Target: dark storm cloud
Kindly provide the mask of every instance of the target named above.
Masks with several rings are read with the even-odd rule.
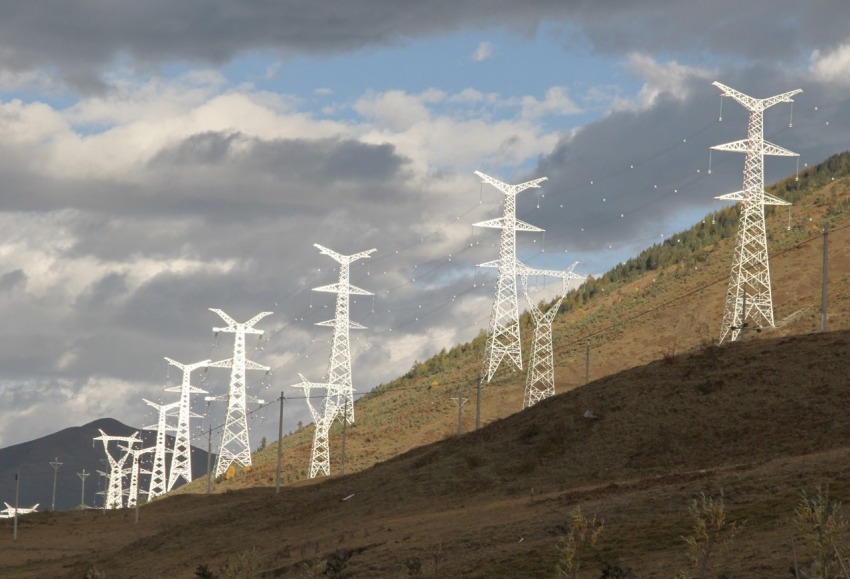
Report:
[[[792,0],[740,2],[729,0],[688,2],[658,1],[624,3],[614,9],[606,2],[588,2],[576,17],[584,33],[598,51],[614,53],[633,51],[703,53],[747,58],[756,61],[772,61],[809,56],[812,47],[834,45],[849,38],[841,14],[844,9],[839,3],[825,0],[803,3]]]
[[[723,122],[719,122],[720,92],[708,78],[692,78],[687,81],[687,99],[662,94],[647,109],[616,112],[585,127],[572,138],[564,138],[551,153],[541,159],[535,174],[549,177],[542,187],[546,195],[538,211],[533,192],[520,197],[518,216],[546,229],[546,246],[583,250],[596,250],[643,241],[642,246],[651,245],[653,239],[660,241],[660,234],[670,235],[669,222],[691,209],[709,212],[729,204],[712,200],[716,196],[742,189],[743,154],[716,152],[711,154],[712,174],[708,175],[710,146],[746,138],[748,111],[730,99],[723,99]],[[801,87],[805,92],[794,97],[793,127],[789,127],[792,109],[789,104],[778,104],[765,112],[765,138],[800,154],[802,162],[815,163],[847,147],[841,133],[847,128],[847,102],[834,102],[819,84],[804,83],[767,67],[756,67],[741,71],[724,73],[721,82],[759,99]],[[794,174],[797,164],[794,158],[766,157],[766,184]],[[826,126],[827,115],[840,120]],[[829,102],[830,106],[815,110],[816,104]]]
[[[680,2],[673,0],[656,0],[638,3],[621,0],[606,2],[544,0],[518,3],[505,0],[460,2],[428,1],[414,3],[377,0],[358,2],[317,2],[298,0],[252,2],[191,0],[177,3],[158,0],[139,2],[99,0],[83,2],[79,1],[57,3],[23,2],[6,9],[0,26],[0,64],[8,70],[19,71],[41,68],[56,71],[66,83],[84,90],[102,90],[105,84],[100,75],[105,66],[127,59],[141,66],[177,61],[221,64],[247,51],[259,49],[289,54],[327,54],[402,43],[410,39],[447,34],[458,30],[503,26],[524,34],[531,34],[543,23],[569,23],[582,30],[599,51],[661,50],[697,52],[707,48],[718,54],[733,54],[754,59],[807,56],[813,45],[830,46],[846,38],[846,29],[837,2],[753,1]]]
[[[265,141],[231,133],[208,132],[189,137],[181,142],[160,152],[152,161],[152,167],[197,165],[201,168],[229,163],[236,165],[242,176],[259,173],[278,179],[282,182],[309,183],[319,189],[341,182],[369,182],[373,184],[382,184],[389,180],[398,178],[398,174],[404,167],[406,160],[396,154],[393,145],[372,145],[349,139],[300,139]]]
[[[5,294],[18,290],[25,286],[27,279],[26,273],[20,269],[16,269],[16,270],[4,273],[0,277],[0,293]]]

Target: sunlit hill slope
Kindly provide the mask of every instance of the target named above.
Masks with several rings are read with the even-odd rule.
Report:
[[[483,349],[482,337],[416,365],[405,375],[361,398],[356,405],[357,422],[346,430],[346,476],[339,475],[342,431],[334,430],[331,440],[333,477],[306,479],[312,431],[309,426],[283,439],[283,487],[279,495],[273,489],[278,447],[274,442],[256,455],[254,468],[214,482],[212,496],[206,496],[203,479],[142,508],[138,524],[131,512],[39,514],[23,519],[18,543],[1,537],[0,574],[17,577],[80,577],[92,567],[110,577],[192,577],[200,564],[221,577],[242,565],[253,565],[254,576],[273,577],[537,577],[555,576],[559,544],[575,506],[606,521],[598,544],[586,552],[581,577],[599,577],[604,564],[630,567],[638,577],[671,577],[687,565],[682,537],[689,532],[688,501],[702,492],[725,497],[730,519],[747,522],[717,571],[736,577],[785,577],[795,558],[804,566],[813,555],[801,541],[792,553],[793,513],[801,492],[828,483],[835,498],[850,498],[850,394],[845,383],[850,367],[850,278],[850,154],[840,155],[772,188],[772,192],[795,203],[789,229],[787,208],[770,212],[768,219],[777,328],[749,332],[737,343],[717,346],[736,223],[735,208],[726,209],[567,295],[554,326],[557,396],[521,412],[525,374],[502,370],[481,392],[481,428],[474,431],[476,385]],[[828,333],[820,333],[822,227],[829,227]],[[463,436],[457,436],[457,411],[451,400],[459,392],[471,401],[463,408]],[[590,384],[584,385],[588,347]]]

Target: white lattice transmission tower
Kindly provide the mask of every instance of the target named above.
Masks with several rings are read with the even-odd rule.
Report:
[[[555,392],[553,345],[552,336],[552,324],[567,291],[570,282],[585,279],[573,271],[579,262],[574,262],[564,271],[533,268],[517,261],[517,272],[521,278],[523,291],[535,324],[523,403],[523,408],[527,408],[546,398],[554,396]],[[528,276],[544,276],[560,278],[562,282],[561,296],[545,313],[538,308],[528,293]]]
[[[798,89],[763,99],[753,98],[718,82],[712,84],[720,89],[723,97],[730,97],[749,111],[748,134],[746,139],[715,146],[714,150],[744,153],[743,190],[716,197],[723,200],[740,201],[740,221],[720,335],[720,344],[728,337],[735,342],[748,319],[752,319],[758,327],[774,327],[773,307],[764,209],[765,205],[790,205],[790,203],[764,192],[764,155],[793,156],[798,154],[764,140],[763,114],[765,110],[779,103],[792,103],[791,97],[803,91]]]
[[[162,405],[143,399],[145,403],[157,410],[158,416],[158,420],[156,426],[156,438],[154,448],[154,458],[148,490],[148,496],[149,500],[162,495],[167,492],[166,454],[167,450],[166,445],[167,430],[174,430],[168,426],[167,421],[168,414],[173,412],[178,409],[180,405],[179,401],[168,404]]]
[[[377,250],[375,248],[350,255],[343,255],[315,243],[321,254],[329,256],[339,263],[339,279],[337,283],[316,288],[312,291],[337,293],[334,319],[317,323],[316,325],[333,327],[332,347],[329,362],[325,414],[328,408],[334,408],[334,413],[345,412],[344,418],[349,424],[354,422],[354,391],[352,379],[350,342],[350,329],[365,329],[365,326],[350,320],[350,295],[370,296],[374,294],[350,284],[350,264],[361,259],[367,258]]]
[[[246,370],[261,370],[269,372],[271,368],[246,359],[245,334],[256,334],[261,335],[265,332],[252,326],[273,312],[261,312],[243,324],[237,322],[220,309],[209,308],[220,316],[228,325],[224,327],[213,327],[214,332],[234,333],[234,343],[233,358],[211,363],[209,367],[224,367],[231,368],[227,414],[215,474],[216,478],[225,473],[231,464],[236,462],[247,468],[252,465],[247,419]]]
[[[125,473],[124,466],[127,460],[130,456],[130,452],[123,452],[119,459],[114,458],[109,449],[109,442],[123,443],[127,448],[134,448],[136,444],[141,442],[137,432],[128,437],[126,436],[114,436],[108,435],[99,429],[101,436],[97,437],[92,440],[98,440],[103,442],[104,449],[110,469],[107,478],[107,487],[104,505],[104,509],[118,509],[123,507],[123,478]]]
[[[180,399],[178,404],[177,427],[175,432],[174,445],[168,479],[167,490],[171,491],[181,477],[186,484],[192,481],[191,448],[191,431],[190,424],[191,418],[197,418],[202,417],[191,411],[191,394],[207,393],[207,391],[191,385],[191,373],[195,370],[202,367],[208,367],[211,361],[205,360],[192,364],[183,364],[165,356],[166,361],[182,371],[182,385],[164,389],[170,392],[180,392]]]
[[[516,219],[516,195],[527,188],[539,188],[539,183],[548,179],[544,177],[516,185],[506,184],[476,170],[476,175],[502,192],[505,197],[502,217],[473,224],[474,226],[501,229],[499,259],[479,265],[479,266],[499,268],[485,354],[483,378],[489,382],[505,357],[518,369],[522,369],[522,362],[516,279],[516,231],[541,232],[545,230]]]
[[[299,374],[301,382],[292,386],[302,388],[315,425],[313,442],[310,461],[310,478],[314,478],[319,475],[330,476],[330,466],[329,431],[339,411],[333,398],[326,395],[330,390],[329,383],[316,383],[308,381],[303,375]],[[323,395],[323,401],[321,409],[317,409],[311,400],[315,390],[321,390]]]
[[[143,455],[154,451],[156,447],[141,448],[121,447],[131,458],[131,465],[129,469],[130,475],[130,480],[128,488],[126,492],[127,498],[126,504],[128,508],[133,508],[136,506],[138,499],[141,474],[152,474],[151,471],[141,469],[140,459]]]

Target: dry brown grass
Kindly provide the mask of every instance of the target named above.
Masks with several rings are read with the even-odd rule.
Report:
[[[787,233],[784,218],[771,229],[777,327],[724,347],[716,346],[732,240],[716,244],[696,270],[672,267],[626,284],[555,321],[557,396],[521,413],[524,373],[501,372],[482,392],[482,430],[455,437],[456,410],[449,400],[460,384],[470,385],[463,427],[473,428],[475,377],[481,362],[475,346],[440,371],[397,381],[357,404],[357,423],[348,429],[347,476],[318,481],[304,480],[313,429],[307,428],[284,439],[284,490],[273,495],[276,443],[256,455],[254,468],[216,486],[213,496],[202,496],[204,482],[142,508],[142,522],[134,524],[132,512],[40,514],[22,519],[18,543],[11,544],[11,531],[0,534],[0,575],[7,577],[81,577],[92,563],[109,577],[191,577],[200,563],[216,571],[255,546],[267,577],[295,577],[344,550],[350,577],[407,577],[416,560],[424,577],[554,577],[558,546],[573,507],[605,520],[605,529],[582,577],[593,577],[604,560],[628,565],[641,577],[671,577],[686,564],[683,536],[689,531],[688,504],[701,493],[723,493],[730,517],[747,523],[720,567],[738,577],[788,577],[794,510],[802,490],[829,483],[832,495],[846,502],[850,492],[850,396],[845,377],[850,375],[850,228],[831,234],[830,333],[818,334],[820,295],[820,244],[799,242],[818,233],[820,220],[836,197],[831,194],[796,208],[797,228]],[[585,337],[591,339],[591,384],[584,386]],[[340,431],[332,434],[333,464],[338,464]],[[847,178],[830,185],[847,197]]]

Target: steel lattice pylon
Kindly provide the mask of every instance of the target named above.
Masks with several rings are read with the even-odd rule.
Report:
[[[115,459],[111,454],[108,447],[109,442],[123,442],[130,448],[141,442],[137,432],[128,437],[122,436],[112,436],[108,435],[99,429],[101,436],[92,438],[103,442],[104,450],[110,467],[110,471],[108,475],[107,491],[104,503],[104,509],[117,509],[123,507],[123,488],[124,466],[131,453],[126,452],[119,459]]]
[[[552,335],[552,323],[564,297],[559,298],[553,306],[545,313],[538,309],[526,292],[526,298],[535,323],[532,345],[532,352],[529,364],[523,404],[523,408],[527,408],[546,398],[554,396],[555,392],[554,383],[554,369]]]
[[[336,293],[335,319],[317,323],[316,325],[334,327],[333,339],[328,371],[328,387],[325,405],[325,415],[330,401],[335,409],[335,414],[346,409],[344,418],[349,424],[354,422],[354,393],[351,370],[350,329],[366,329],[363,325],[350,321],[350,295],[373,295],[372,293],[350,284],[350,263],[369,256],[377,250],[372,249],[351,255],[342,255],[318,244],[314,244],[321,254],[329,256],[340,264],[338,283],[314,288],[314,291]]]
[[[539,183],[548,179],[544,177],[516,185],[508,185],[476,170],[476,175],[502,192],[505,196],[503,217],[473,224],[473,226],[501,229],[499,259],[479,265],[482,267],[498,267],[498,276],[490,322],[490,331],[486,345],[483,376],[489,383],[505,356],[517,369],[522,369],[522,363],[516,280],[516,231],[541,232],[545,230],[516,219],[516,195],[527,188],[539,188]]]
[[[314,383],[307,380],[303,375],[299,374],[302,380],[299,384],[293,385],[303,389],[307,403],[314,421],[315,427],[310,463],[310,478],[314,478],[319,474],[330,476],[329,430],[339,410],[333,401],[327,394],[331,389],[329,383]],[[314,389],[322,389],[325,393],[322,411],[317,410],[311,401],[311,394]]]
[[[764,99],[756,99],[715,81],[713,85],[721,89],[723,97],[731,97],[750,112],[747,139],[736,141],[713,147],[714,150],[746,153],[742,191],[716,197],[717,199],[741,201],[740,221],[720,335],[720,344],[731,333],[730,341],[736,341],[748,318],[752,318],[758,327],[774,326],[773,308],[764,209],[764,205],[790,205],[790,203],[768,194],[764,190],[764,155],[793,156],[797,154],[764,140],[763,133],[763,115],[765,110],[779,103],[794,102],[791,97],[803,91],[798,89]]]
[[[270,368],[246,359],[245,334],[255,334],[262,335],[264,331],[253,328],[254,324],[273,312],[262,312],[244,323],[238,323],[220,309],[210,308],[210,311],[217,313],[229,326],[212,328],[216,332],[235,333],[233,355],[231,359],[210,363],[209,367],[224,367],[231,368],[229,391],[227,398],[228,404],[227,414],[216,468],[215,477],[221,476],[233,462],[239,462],[244,468],[252,465],[246,410],[246,370],[263,370],[268,372]]]
[[[328,476],[330,472],[329,431],[334,420],[342,415],[341,420],[354,423],[354,393],[351,370],[350,329],[364,329],[365,327],[350,320],[350,295],[373,295],[372,293],[352,285],[350,281],[350,263],[370,256],[376,249],[372,249],[351,255],[342,255],[318,244],[314,244],[321,254],[329,256],[340,264],[338,283],[314,288],[314,291],[337,293],[335,319],[317,323],[316,325],[334,327],[334,332],[328,372],[328,383],[314,383],[301,376],[302,382],[296,385],[304,390],[315,425],[314,437],[310,465],[310,477],[313,478],[319,474]],[[310,400],[310,393],[314,389],[324,389],[324,394],[321,412],[317,411]]]
[[[211,360],[206,360],[192,364],[182,364],[165,356],[168,363],[182,370],[182,382],[180,386],[166,388],[166,392],[181,392],[179,405],[177,429],[175,433],[174,446],[167,487],[168,492],[173,489],[178,479],[182,477],[186,483],[192,482],[191,449],[191,440],[190,419],[202,417],[191,411],[191,394],[207,393],[207,391],[193,386],[190,381],[191,373],[196,369],[209,366]]]
[[[554,366],[552,336],[552,323],[559,309],[567,290],[570,281],[585,278],[573,272],[579,262],[575,262],[564,271],[550,270],[531,268],[517,261],[517,273],[521,276],[523,289],[529,308],[535,322],[535,327],[532,343],[532,351],[529,364],[523,404],[523,408],[527,408],[546,398],[555,395],[554,380]],[[544,314],[533,302],[528,293],[528,277],[532,275],[557,277],[562,279],[562,297]]]
[[[164,494],[167,490],[166,464],[165,455],[167,451],[166,446],[166,432],[170,429],[167,424],[167,417],[168,413],[180,407],[180,401],[164,405],[160,405],[143,398],[145,403],[157,410],[158,414],[158,419],[156,427],[156,440],[154,448],[154,459],[148,491],[148,498],[153,499]]]
[[[134,508],[137,503],[139,491],[139,478],[140,474],[152,474],[150,471],[142,470],[140,466],[140,457],[144,454],[154,451],[154,447],[136,449],[131,447],[121,447],[132,458],[130,470],[130,481],[127,493],[127,508]]]

